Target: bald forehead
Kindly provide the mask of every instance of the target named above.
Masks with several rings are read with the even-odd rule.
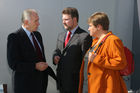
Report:
[[[34,12],[33,13],[32,11],[30,16],[38,16],[38,13]]]

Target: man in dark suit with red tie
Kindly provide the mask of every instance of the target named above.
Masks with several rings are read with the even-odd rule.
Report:
[[[14,93],[46,93],[46,91],[48,83],[48,74],[52,76],[55,80],[56,79],[55,75],[53,71],[46,61],[44,52],[44,48],[41,34],[37,31],[39,24],[39,17],[37,12],[33,9],[26,9],[28,10],[24,10],[22,16],[22,27],[15,32],[10,34],[8,37],[7,48],[7,55],[8,63],[10,67],[13,71],[14,77]]]
[[[57,87],[59,91],[60,89],[60,93],[78,93],[79,79],[80,70],[82,62],[82,60],[86,52],[89,48],[91,45],[92,41],[92,37],[85,31],[78,26],[79,15],[77,10],[76,8],[68,7],[62,11],[62,19],[64,27],[67,31],[65,32],[60,33],[57,40],[57,46],[54,52],[53,57],[53,62],[56,66],[57,64],[57,71],[56,69],[57,75],[57,80],[58,78]]]

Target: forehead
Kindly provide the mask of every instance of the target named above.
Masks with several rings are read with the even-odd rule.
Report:
[[[33,20],[38,19],[39,19],[39,17],[37,13],[32,13],[31,18],[31,19],[35,19]]]
[[[92,24],[94,23],[89,23],[89,26],[96,28],[97,27]]]
[[[32,12],[31,16],[34,17],[39,17],[37,13],[33,12]]]
[[[88,25],[94,25],[92,23],[88,23]]]
[[[67,14],[62,14],[62,19],[66,19],[71,18],[71,15]]]

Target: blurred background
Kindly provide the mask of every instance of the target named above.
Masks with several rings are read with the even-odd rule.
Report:
[[[125,46],[126,46],[133,52],[135,60],[135,72],[130,76],[124,77],[124,79],[127,85],[128,90],[132,90],[135,91],[139,89],[140,87],[140,73],[139,75],[140,67],[140,58],[139,60],[140,54],[140,46],[139,39],[140,35],[139,22],[140,4],[140,0],[0,0],[0,84],[7,84],[8,92],[9,93],[13,93],[13,81],[12,72],[10,68],[8,67],[6,55],[7,39],[8,34],[15,31],[19,28],[21,27],[21,17],[22,11],[28,8],[33,8],[37,10],[39,14],[40,20],[40,26],[39,30],[42,35],[45,49],[46,58],[49,65],[50,65],[55,71],[56,67],[52,65],[52,53],[54,50],[56,46],[56,42],[58,34],[59,33],[63,31],[63,27],[62,23],[61,12],[65,7],[74,7],[78,9],[79,13],[79,26],[87,31],[88,28],[87,19],[91,14],[97,11],[104,12],[109,16],[110,22],[110,30],[122,40]],[[49,81],[47,93],[57,93],[56,86],[56,82],[50,77],[49,76]]]

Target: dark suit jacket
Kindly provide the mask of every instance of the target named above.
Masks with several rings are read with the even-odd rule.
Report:
[[[25,31],[21,28],[20,29],[13,33],[12,33],[8,36],[7,49],[7,55],[8,63],[10,67],[14,72],[14,89],[15,93],[46,93],[47,86],[48,82],[48,75],[47,70],[43,71],[42,72],[35,69],[35,64],[40,61],[37,56],[37,54],[32,44]],[[38,31],[34,32],[34,33],[40,44],[42,49],[43,55],[43,61],[46,62],[46,61],[44,53],[44,49],[41,35]]]
[[[64,44],[66,33],[67,32],[63,32],[59,34],[57,41],[57,46],[55,52],[54,50],[53,58],[54,60],[54,56],[59,55],[61,57],[59,62],[58,64],[57,71],[58,85],[58,89],[60,89],[61,93],[78,93],[79,79],[79,74],[82,61],[82,59],[86,52],[88,50],[92,43],[92,36],[91,38],[87,32],[83,30],[78,27],[78,29],[77,29],[68,43],[64,49]]]

